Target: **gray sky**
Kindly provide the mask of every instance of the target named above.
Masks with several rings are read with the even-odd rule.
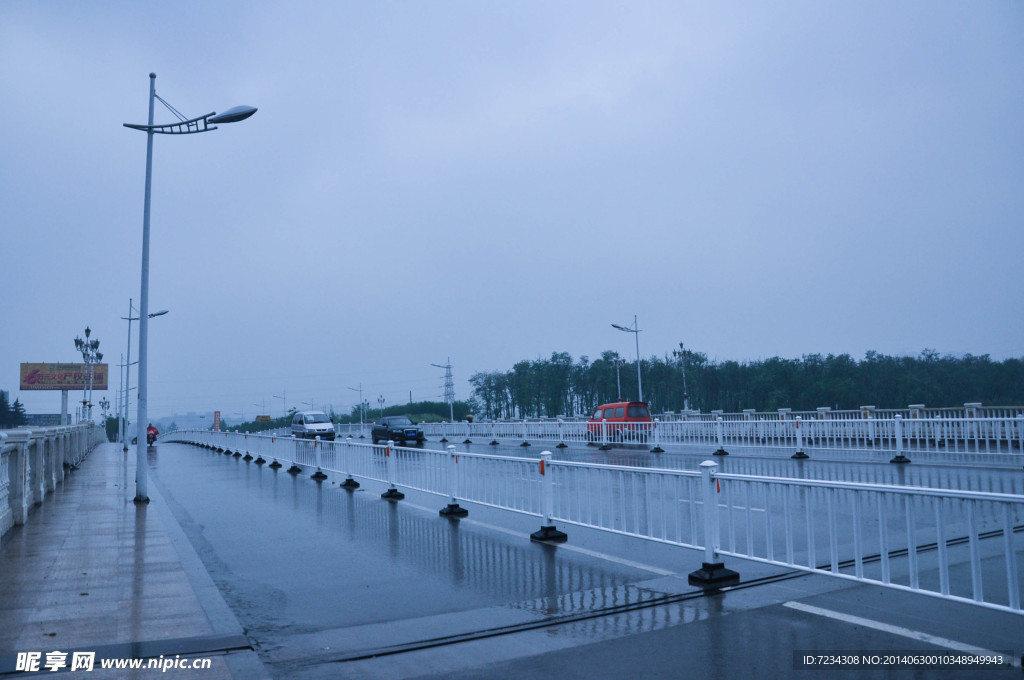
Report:
[[[488,2],[95,2],[7,1],[0,3],[0,142],[5,166],[0,189],[0,385],[34,412],[57,412],[59,392],[18,392],[18,363],[80,361],[72,340],[90,325],[112,365],[126,349],[128,299],[138,299],[146,136],[121,124],[146,122],[149,72],[157,72],[156,92],[190,117],[244,103],[260,107],[255,117],[207,135],[155,138],[150,310],[172,310],[150,324],[150,414],[220,409],[229,421],[268,410],[312,400],[347,410],[361,381],[370,403],[440,398],[444,372],[430,366],[452,357],[458,399],[469,395],[469,375],[559,351],[594,357],[607,348],[634,358],[633,337],[610,328],[639,316],[641,354],[662,356],[682,342],[719,360],[824,353],[963,353],[1024,357],[1024,302],[1020,269],[1024,243],[1024,3],[1004,1],[714,3]],[[158,103],[157,122],[174,120]]]

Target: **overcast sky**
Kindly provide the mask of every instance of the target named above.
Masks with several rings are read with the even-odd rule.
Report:
[[[204,135],[155,138],[150,309],[171,311],[150,323],[150,414],[220,410],[230,422],[256,415],[309,401],[347,411],[361,382],[370,403],[441,398],[444,372],[429,365],[452,359],[457,399],[469,396],[469,376],[560,351],[595,357],[608,348],[634,359],[633,337],[610,327],[639,317],[641,354],[663,356],[681,342],[718,360],[835,353],[966,353],[1024,357],[1024,4],[1017,0],[965,2],[327,2],[72,2],[0,1],[0,288],[0,385],[34,412],[58,412],[60,392],[18,392],[19,362],[80,362],[73,340],[89,325],[118,381],[117,361],[126,348],[128,299],[139,297],[146,136],[121,124],[146,122],[150,71],[160,95],[189,117],[248,103],[260,108],[253,118]],[[158,104],[157,123],[175,120]]]

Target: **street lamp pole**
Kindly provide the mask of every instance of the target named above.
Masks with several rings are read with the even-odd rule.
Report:
[[[619,330],[635,334],[637,359],[638,385],[638,390],[639,396],[638,401],[643,401],[642,386],[640,359],[638,337],[640,331],[638,328],[637,316],[634,314],[634,324],[632,328],[623,326],[616,324],[610,324],[615,328]]]
[[[243,120],[256,112],[254,107],[235,107],[218,116],[212,113],[193,119],[165,125],[154,125],[154,109],[156,98],[155,83],[156,73],[150,73],[150,90],[147,125],[123,124],[127,127],[144,131],[147,135],[147,149],[144,206],[140,299],[139,316],[139,365],[137,422],[140,429],[137,438],[136,489],[135,503],[149,503],[146,467],[146,450],[148,445],[141,429],[148,425],[148,348],[150,221],[153,139],[155,133],[168,134],[188,134],[215,130],[216,126],[208,123],[233,122]]]

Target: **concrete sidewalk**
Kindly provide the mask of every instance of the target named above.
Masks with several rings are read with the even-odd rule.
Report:
[[[65,652],[63,671],[71,672],[72,652],[96,652],[92,678],[200,677],[205,679],[269,677],[195,552],[151,482],[149,505],[134,505],[135,450],[124,454],[120,444],[102,444],[39,505],[32,509],[25,524],[6,533],[0,545],[0,677],[31,676],[49,672],[48,652]],[[177,661],[163,674],[160,668],[101,670],[101,659],[155,659],[162,665]],[[17,653],[39,653],[37,672],[16,673]],[[210,668],[181,667],[208,658]]]

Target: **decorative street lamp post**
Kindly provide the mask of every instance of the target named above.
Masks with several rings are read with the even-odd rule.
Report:
[[[83,381],[83,394],[81,418],[91,423],[92,419],[91,409],[92,405],[93,368],[94,364],[102,360],[103,354],[97,351],[100,344],[98,339],[89,340],[91,329],[87,327],[85,331],[85,341],[79,337],[75,337],[75,346],[82,354],[83,360],[86,365],[86,374]]]
[[[156,73],[150,73],[150,92],[147,125],[127,124],[123,126],[147,132],[147,148],[142,245],[141,288],[139,314],[139,364],[137,421],[139,429],[136,468],[136,490],[135,503],[148,503],[146,464],[146,438],[142,436],[142,428],[148,425],[147,401],[148,397],[148,312],[150,217],[153,141],[154,134],[190,134],[215,130],[216,124],[241,121],[254,114],[257,109],[249,106],[235,107],[218,116],[214,112],[192,119],[186,119],[169,104],[157,95],[155,89]],[[179,119],[177,123],[154,125],[154,105],[156,100],[160,101]]]

